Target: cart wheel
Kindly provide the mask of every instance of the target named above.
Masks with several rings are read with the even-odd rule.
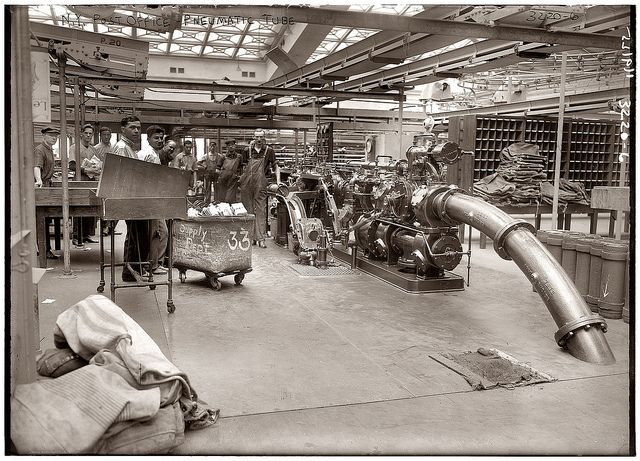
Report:
[[[186,272],[182,271],[180,271],[179,274],[179,278],[181,283],[185,283],[186,279]]]
[[[209,282],[212,288],[216,290],[216,291],[220,291],[222,287],[222,285],[220,281],[216,278],[212,276],[209,277]]]
[[[167,309],[170,314],[175,312],[175,306],[173,302],[171,301],[167,301]]]
[[[241,285],[242,282],[244,278],[244,274],[240,273],[236,273],[234,277],[234,281],[236,285]]]
[[[97,287],[97,292],[99,293],[103,293],[104,291],[104,284],[103,286],[102,284]]]

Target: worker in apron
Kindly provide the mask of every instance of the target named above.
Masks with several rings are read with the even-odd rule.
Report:
[[[227,146],[227,152],[220,168],[220,173],[216,185],[217,189],[215,193],[219,194],[220,200],[229,203],[237,203],[238,185],[242,167],[242,156],[237,153],[235,141],[231,140],[226,142]]]
[[[247,148],[245,148],[243,154],[245,166],[239,181],[241,200],[248,213],[255,214],[254,235],[254,245],[256,241],[260,247],[266,248],[265,237],[266,233],[267,193],[266,189],[269,178],[273,173],[275,166],[275,154],[272,148],[266,145],[265,130],[255,130],[254,139]]]

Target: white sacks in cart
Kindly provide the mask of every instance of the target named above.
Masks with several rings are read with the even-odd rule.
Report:
[[[213,204],[204,207],[200,210],[196,208],[189,208],[187,213],[189,217],[210,216],[247,216],[247,211],[242,203],[235,203],[231,204],[224,202]]]

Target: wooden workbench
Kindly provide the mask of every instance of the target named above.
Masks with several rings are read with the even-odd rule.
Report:
[[[62,188],[58,187],[46,187],[35,189],[36,221],[36,233],[39,252],[38,259],[38,263],[39,267],[46,268],[46,237],[45,218],[62,218]],[[69,182],[69,217],[100,217],[102,208],[102,202],[96,195],[97,182],[91,182],[94,188],[90,188],[86,187],[76,188],[78,186],[85,186],[89,182]]]

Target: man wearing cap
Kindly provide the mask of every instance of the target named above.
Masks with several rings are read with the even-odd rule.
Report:
[[[34,173],[35,187],[52,187],[52,178],[54,170],[54,156],[52,146],[57,142],[60,132],[57,128],[51,127],[46,127],[41,130],[43,137],[42,142],[35,147],[34,152],[35,156]],[[46,240],[46,250],[48,259],[57,259],[60,257],[52,252],[50,245],[49,225],[52,218],[45,219]]]
[[[249,147],[244,149],[243,155],[245,166],[239,181],[241,197],[242,202],[248,212],[255,215],[254,236],[254,241],[257,241],[260,247],[266,248],[265,236],[266,228],[267,178],[272,176],[276,161],[275,154],[272,148],[266,144],[265,130],[259,129],[254,132],[254,138]]]
[[[190,183],[190,187],[194,187],[196,182],[197,159],[196,158],[192,151],[193,147],[193,144],[191,140],[185,140],[183,144],[184,150],[177,155],[174,160],[174,167],[184,170],[191,171],[192,175]]]

